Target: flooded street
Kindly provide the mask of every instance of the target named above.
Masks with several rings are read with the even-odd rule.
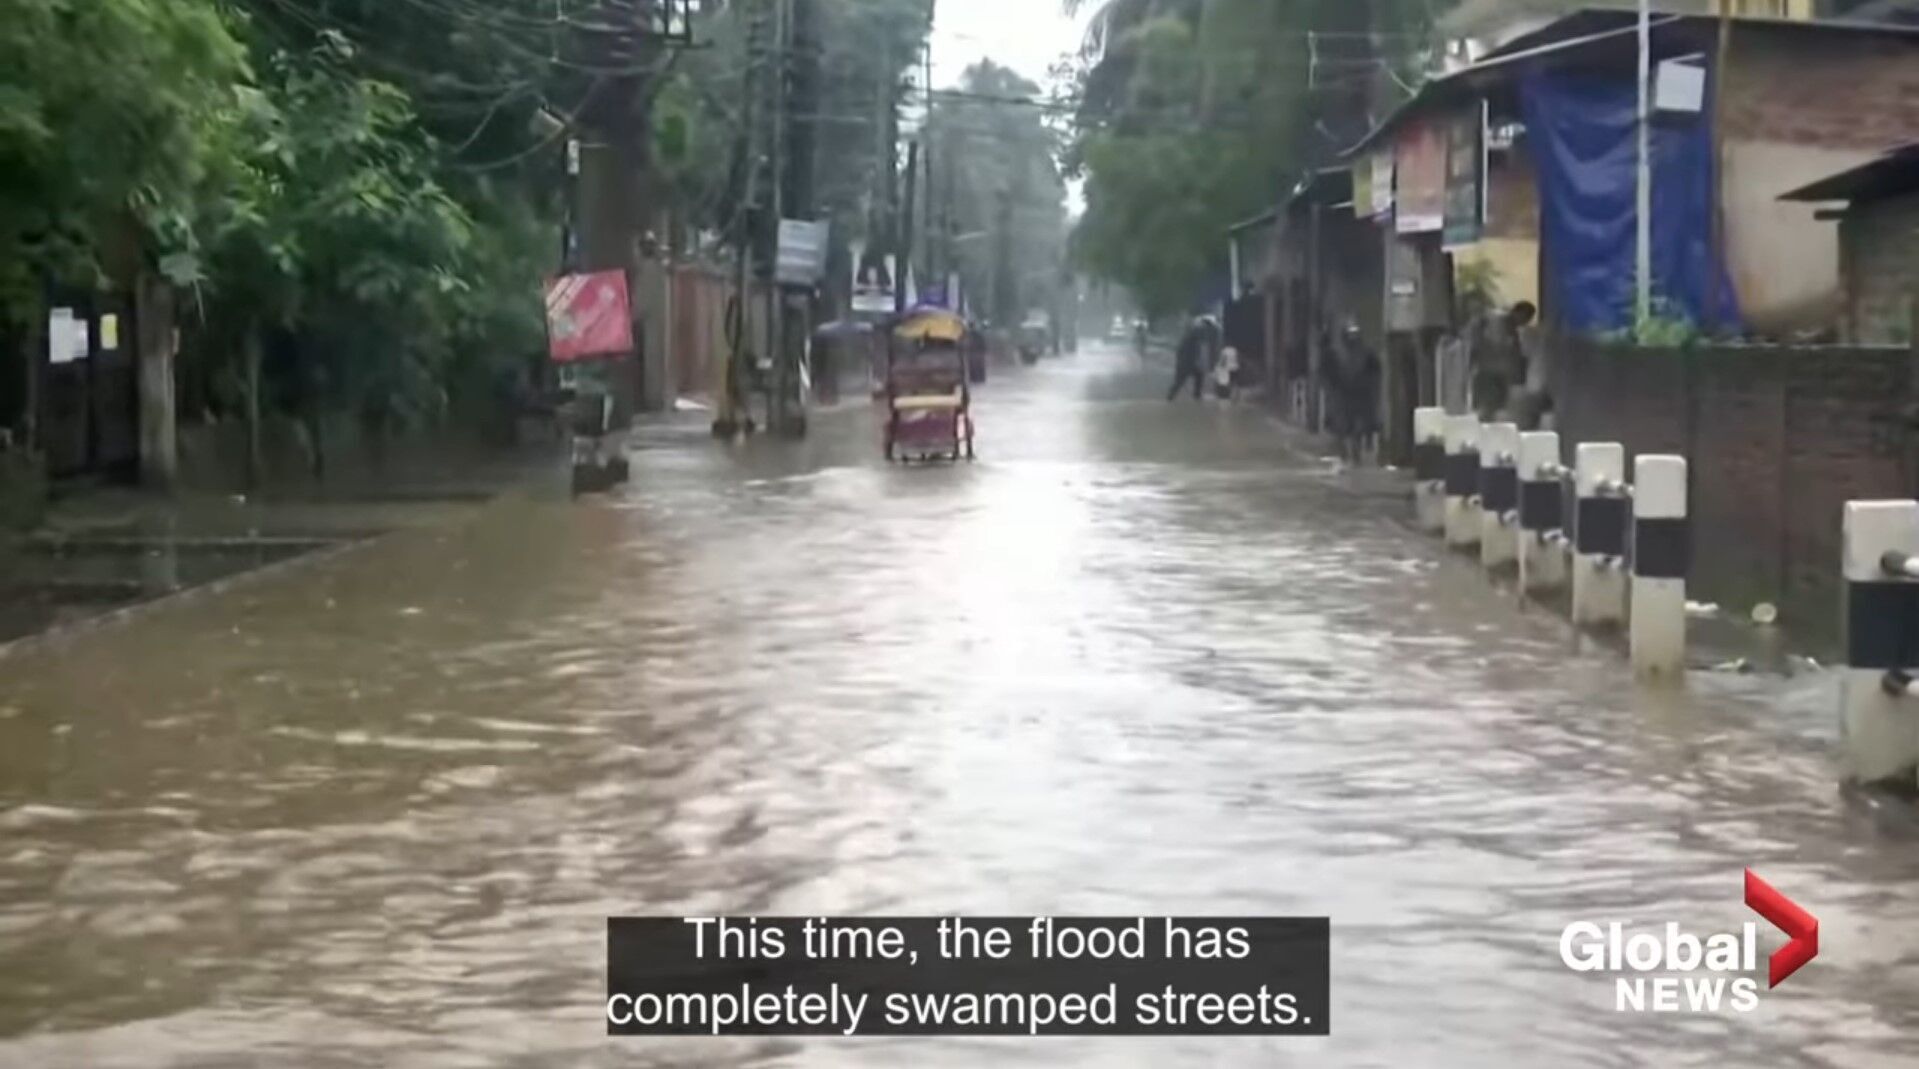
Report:
[[[981,462],[967,467],[888,468],[866,411],[823,414],[806,444],[715,445],[701,420],[648,429],[620,496],[571,505],[552,487],[506,498],[463,523],[409,530],[232,594],[163,607],[128,624],[0,661],[0,1065],[25,1067],[862,1065],[1345,1066],[1910,1066],[1919,1028],[1919,846],[1846,809],[1832,783],[1833,681],[1700,675],[1684,696],[1637,692],[1616,653],[1579,646],[1556,616],[1521,612],[1472,567],[1406,527],[1398,500],[1360,490],[1287,440],[1257,408],[1164,403],[1162,374],[1099,347],[1030,371],[997,370],[979,400]],[[703,913],[1331,915],[1334,1036],[1325,1040],[648,1042],[604,1038],[605,916]],[[1611,978],[1566,971],[1557,944],[1568,922],[1615,919],[1717,932],[1755,919],[1740,899],[1748,865],[1820,917],[1822,956],[1746,1015],[1616,1015]],[[1761,923],[1761,957],[1784,938]]]

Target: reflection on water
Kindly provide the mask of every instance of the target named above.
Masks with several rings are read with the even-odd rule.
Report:
[[[883,466],[865,414],[823,416],[798,450],[764,441],[727,453],[690,425],[649,432],[626,497],[571,506],[556,495],[503,501],[467,524],[414,531],[308,571],[0,664],[0,1063],[37,1066],[1230,1065],[1907,1065],[1919,1013],[1919,859],[1838,803],[1828,758],[1831,681],[1698,677],[1689,696],[1635,694],[1613,654],[1579,650],[1549,615],[1520,613],[1474,574],[1300,456],[1254,411],[1165,405],[1114,356],[1092,354],[996,380],[981,399],[982,462],[910,471]],[[690,912],[1331,914],[1337,1035],[1324,1041],[608,1042],[599,1019],[605,914]],[[1556,937],[1572,919],[1678,920],[1701,930],[1742,924],[1740,871],[1749,864],[1821,916],[1825,953],[1749,1018],[1615,1016],[1610,983],[1561,969]]]

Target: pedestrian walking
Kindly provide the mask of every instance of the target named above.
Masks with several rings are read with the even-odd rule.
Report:
[[[1473,407],[1483,421],[1494,422],[1504,415],[1514,415],[1519,399],[1515,393],[1524,389],[1528,380],[1528,362],[1524,337],[1537,316],[1537,308],[1531,302],[1521,301],[1504,314],[1496,317],[1480,316],[1472,346],[1473,380]]]
[[[1204,316],[1193,321],[1182,336],[1175,353],[1176,361],[1174,382],[1166,397],[1169,402],[1175,400],[1185,387],[1190,383],[1194,400],[1202,400],[1204,386],[1215,335],[1209,328],[1209,320]]]
[[[1339,417],[1338,432],[1342,459],[1355,464],[1363,462],[1379,430],[1378,412],[1381,371],[1379,360],[1367,344],[1357,324],[1348,323],[1340,337],[1335,359]]]

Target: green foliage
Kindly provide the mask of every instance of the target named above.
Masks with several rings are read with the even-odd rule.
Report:
[[[1419,66],[1421,32],[1443,3],[1394,0],[1107,0],[1095,17],[1088,51],[1075,75],[1081,102],[1069,164],[1086,179],[1087,211],[1075,235],[1075,255],[1085,271],[1129,289],[1140,306],[1155,317],[1185,311],[1226,264],[1225,230],[1232,224],[1271,209],[1301,171],[1326,163],[1364,130],[1370,104],[1381,112],[1402,90],[1403,71]],[[1312,33],[1326,35],[1315,50]]]
[[[1688,348],[1699,343],[1704,336],[1700,328],[1685,311],[1664,300],[1656,300],[1652,312],[1638,322],[1633,333],[1635,342],[1641,347],[1672,349]]]
[[[1459,307],[1456,311],[1457,320],[1464,323],[1476,315],[1498,308],[1501,304],[1501,273],[1496,263],[1489,259],[1468,259],[1458,263],[1455,273],[1455,296]]]
[[[0,0],[0,316],[17,320],[34,312],[42,279],[89,282],[101,269],[98,250],[125,241],[126,230],[177,213],[208,163],[208,127],[231,84],[244,75],[244,52],[213,4],[203,0]]]
[[[964,71],[957,95],[935,101],[923,137],[929,152],[926,192],[934,203],[933,233],[920,242],[922,271],[935,254],[944,268],[960,273],[965,291],[998,322],[1019,322],[1029,310],[1052,306],[1066,250],[1065,188],[1057,160],[1058,140],[1034,107],[1009,102],[1038,97],[1041,88],[988,60]]]
[[[1623,348],[1682,349],[1690,348],[1702,342],[1706,335],[1685,309],[1669,298],[1654,295],[1650,312],[1632,326],[1602,333],[1597,337],[1602,343]]]
[[[794,114],[816,117],[811,175],[816,217],[832,222],[832,242],[841,256],[853,240],[878,248],[892,248],[900,163],[900,115],[908,102],[906,76],[917,63],[931,28],[931,0],[817,0],[817,43],[821,58],[817,99],[803,99],[801,78],[792,79],[790,103]],[[686,223],[739,241],[743,223],[752,217],[762,224],[761,242],[770,229],[747,209],[768,207],[773,179],[763,141],[751,205],[746,203],[747,162],[741,154],[748,120],[741,96],[746,70],[765,71],[750,58],[747,45],[751,20],[761,18],[762,47],[770,38],[770,4],[735,2],[711,8],[698,31],[705,48],[684,55],[655,101],[655,158],[677,216]],[[764,139],[774,104],[770,78],[756,77],[757,130]]]
[[[541,278],[553,268],[558,191],[540,167],[559,153],[556,142],[535,140],[526,121],[545,98],[584,95],[582,65],[549,56],[529,31],[552,12],[536,0],[504,0],[479,14],[464,0],[434,6],[332,0],[0,0],[0,319],[37,317],[44,283],[131,285],[133,272],[153,269],[190,294],[199,374],[217,384],[212,402],[235,407],[243,338],[262,335],[286,358],[272,362],[267,403],[307,412],[348,409],[384,426],[439,418],[455,385],[517,363],[542,344]]]

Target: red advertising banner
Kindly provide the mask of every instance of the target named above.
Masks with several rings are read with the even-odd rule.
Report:
[[[1420,123],[1409,127],[1401,133],[1396,143],[1397,197],[1396,230],[1401,233],[1433,232],[1442,230],[1445,223],[1447,175],[1447,141],[1442,127],[1432,123]]]
[[[592,274],[563,276],[549,283],[546,298],[551,359],[556,362],[565,363],[630,352],[634,349],[630,305],[624,271],[610,271]]]

